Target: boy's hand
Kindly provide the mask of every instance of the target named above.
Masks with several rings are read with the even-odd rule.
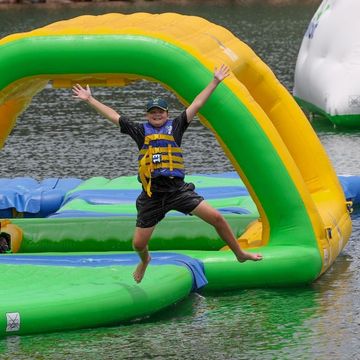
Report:
[[[230,69],[227,65],[223,64],[222,64],[219,70],[215,66],[214,77],[218,82],[224,81],[223,80],[230,75]]]
[[[79,84],[77,84],[73,86],[72,90],[74,95],[73,96],[74,98],[78,98],[84,101],[88,101],[92,95],[91,92],[89,85],[86,86],[86,89],[85,89]]]

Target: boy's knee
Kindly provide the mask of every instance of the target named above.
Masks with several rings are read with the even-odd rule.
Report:
[[[220,226],[224,225],[225,223],[225,219],[221,213],[217,211],[213,214],[213,225],[217,227]]]
[[[136,242],[137,241],[133,241],[132,248],[133,246],[133,250],[140,253],[146,250],[147,249],[147,245],[145,245],[145,246],[141,244]]]

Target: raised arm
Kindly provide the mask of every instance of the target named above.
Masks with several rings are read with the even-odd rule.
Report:
[[[228,66],[223,63],[219,69],[215,68],[214,73],[214,77],[210,83],[199,93],[190,105],[186,110],[187,117],[187,121],[190,123],[193,119],[196,114],[200,109],[203,106],[219,84],[221,82],[228,76],[229,76],[230,70]]]
[[[86,102],[101,115],[112,122],[119,127],[120,115],[115,110],[97,100],[92,96],[91,91],[89,85],[86,86],[86,89],[77,83],[72,89],[74,98],[78,98]]]

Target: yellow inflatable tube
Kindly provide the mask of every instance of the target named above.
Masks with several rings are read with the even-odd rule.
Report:
[[[159,82],[175,93],[184,104],[191,102],[194,97],[210,80],[215,66],[225,63],[231,68],[232,74],[218,88],[201,111],[200,117],[203,123],[212,130],[251,194],[259,209],[261,220],[240,239],[241,243],[255,244],[263,247],[262,252],[269,258],[281,247],[294,274],[305,270],[296,267],[296,256],[305,248],[311,251],[308,280],[314,280],[328,268],[348,241],[351,231],[349,210],[337,177],[323,148],[305,117],[291,96],[278,81],[270,70],[249,47],[224,28],[211,23],[201,18],[170,13],[157,15],[138,13],[132,15],[112,14],[97,16],[84,16],[70,20],[55,23],[27,33],[15,34],[0,40],[0,72],[5,75],[0,78],[0,147],[14,126],[17,117],[26,108],[32,97],[50,81],[56,87],[69,87],[75,83],[109,86],[120,86],[139,79],[146,79]]]

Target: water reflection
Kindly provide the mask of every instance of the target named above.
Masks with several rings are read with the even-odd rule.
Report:
[[[6,354],[9,358],[24,359],[35,358],[36,354],[55,359],[64,359],[67,353],[73,359],[124,359],[143,358],[190,359],[195,354],[198,359],[208,359],[291,358],[307,358],[302,355],[311,353],[318,359],[329,353],[339,354],[338,349],[346,334],[348,339],[354,338],[356,333],[350,334],[343,330],[349,327],[344,326],[350,319],[340,315],[336,303],[336,298],[344,293],[337,293],[338,285],[322,289],[323,284],[298,289],[250,290],[213,296],[194,295],[169,309],[138,323],[134,322],[117,327],[62,333],[19,337],[3,340],[6,347]],[[347,268],[337,268],[333,273],[341,275]],[[319,322],[319,317],[324,317],[324,311],[327,315],[325,322]],[[348,347],[346,352],[350,354],[353,349]],[[324,296],[330,303],[323,303]]]
[[[71,359],[162,358],[170,359],[189,358],[195,353],[199,359],[232,358],[252,358],[257,354],[286,353],[292,348],[298,348],[298,341],[309,335],[303,326],[305,321],[313,316],[317,308],[316,293],[310,288],[292,290],[250,290],[213,297],[194,295],[170,309],[139,324],[134,323],[113,328],[82,331],[68,333],[27,336],[7,342],[7,354],[12,356],[16,354],[30,358],[40,352],[44,357],[59,354],[66,354],[66,349],[77,349],[71,353]],[[105,354],[112,354],[108,358]]]

